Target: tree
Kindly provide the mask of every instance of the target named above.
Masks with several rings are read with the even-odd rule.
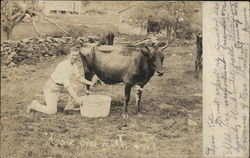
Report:
[[[1,41],[8,40],[9,40],[15,26],[19,24],[26,16],[27,15],[29,15],[31,18],[30,17],[31,22],[39,36],[40,34],[37,29],[36,25],[33,19],[32,20],[33,17],[37,17],[40,19],[38,20],[43,20],[48,22],[56,26],[57,27],[68,36],[69,36],[69,33],[68,33],[60,26],[51,20],[47,18],[42,14],[40,9],[38,6],[38,2],[34,0],[25,2],[19,1],[3,0],[5,1],[1,1]]]
[[[156,21],[159,23],[161,28],[166,30],[167,38],[171,38],[171,35],[174,39],[178,33],[178,31],[187,31],[187,27],[191,27],[191,16],[194,14],[195,10],[194,8],[202,6],[199,3],[195,2],[168,2],[160,1],[154,2],[150,1],[148,2],[142,2],[138,3],[136,7],[137,7],[134,11],[130,13],[130,22],[128,22],[132,25],[144,27],[148,24],[146,23],[151,20]]]
[[[81,6],[84,7],[85,7],[90,4],[90,1],[86,0],[85,1],[81,1]]]
[[[1,37],[4,41],[6,38],[7,40],[9,39],[12,32],[15,26],[21,22],[24,18],[26,15],[26,10],[19,5],[17,1],[13,1],[6,0],[2,1],[1,2]]]

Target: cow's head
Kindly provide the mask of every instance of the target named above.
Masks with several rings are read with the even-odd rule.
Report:
[[[89,61],[93,59],[94,51],[95,44],[86,44],[80,49],[80,53],[81,57],[82,57],[86,60]]]
[[[141,49],[143,50],[141,50],[144,55],[148,57],[151,68],[155,71],[153,72],[157,72],[158,76],[162,76],[164,74],[164,70],[163,65],[164,57],[163,50],[166,49],[168,44],[166,44],[164,45],[158,46],[154,45],[144,46],[146,47]]]

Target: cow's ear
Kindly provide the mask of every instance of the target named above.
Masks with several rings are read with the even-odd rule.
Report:
[[[141,51],[144,56],[149,57],[150,57],[150,50],[146,47],[142,48],[141,47]]]

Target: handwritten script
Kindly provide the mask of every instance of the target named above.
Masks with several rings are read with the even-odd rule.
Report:
[[[203,13],[204,63],[204,91],[203,134],[204,157],[232,157],[243,158],[249,156],[249,36],[250,32],[249,21],[249,2],[204,2]]]

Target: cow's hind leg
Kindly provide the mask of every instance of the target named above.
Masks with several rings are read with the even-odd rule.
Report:
[[[132,85],[125,84],[125,96],[124,103],[123,112],[123,116],[124,118],[128,118],[129,117],[127,108],[129,100],[130,100],[130,94],[132,86]]]
[[[143,88],[145,86],[141,85],[136,85],[136,95],[137,93],[136,98],[136,114],[139,114],[141,112],[142,108],[141,103],[140,105],[141,99]]]
[[[203,69],[202,71],[203,68],[203,64],[202,61],[203,59],[201,55],[199,62],[199,74],[200,72],[202,78],[203,72],[202,74]]]

